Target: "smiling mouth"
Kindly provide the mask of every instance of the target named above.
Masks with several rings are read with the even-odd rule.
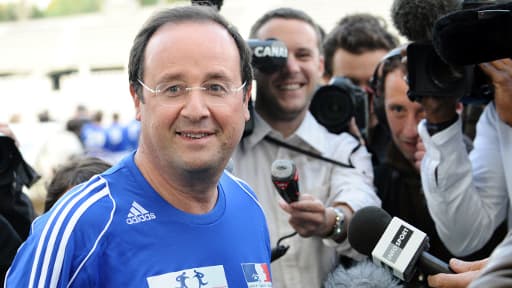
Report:
[[[199,133],[183,132],[177,132],[177,134],[183,137],[193,139],[200,139],[213,135],[213,133],[209,133],[203,132]]]
[[[278,88],[279,90],[286,91],[291,91],[300,89],[303,85],[301,84],[288,84],[286,85],[279,85]]]

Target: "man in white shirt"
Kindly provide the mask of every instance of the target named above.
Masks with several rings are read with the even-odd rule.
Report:
[[[436,228],[445,245],[453,254],[463,256],[478,250],[489,240],[497,226],[508,218],[509,232],[512,222],[510,202],[512,194],[512,114],[512,59],[501,59],[479,65],[490,78],[494,87],[494,100],[488,104],[478,121],[474,147],[470,154],[466,152],[462,139],[461,118],[455,113],[456,98],[446,98],[440,99],[424,97],[422,103],[426,112],[426,119],[419,124],[419,132],[426,150],[421,166],[422,183],[430,212],[436,224]],[[446,282],[462,278],[441,274],[428,281],[432,287],[459,287]]]
[[[255,190],[266,214],[272,243],[276,243],[279,238],[295,231],[300,235],[286,239],[283,243],[290,246],[285,256],[272,263],[272,274],[274,287],[320,287],[328,273],[337,263],[336,251],[351,258],[362,258],[349,245],[346,239],[348,224],[354,212],[365,206],[381,205],[373,186],[373,174],[370,154],[356,139],[346,133],[339,135],[331,134],[316,121],[308,109],[311,99],[323,73],[323,57],[321,51],[321,36],[318,25],[304,12],[289,8],[280,8],[266,13],[253,25],[250,37],[263,40],[273,38],[283,41],[289,51],[286,64],[277,71],[266,74],[256,70],[257,93],[253,118],[254,128],[251,134],[243,139],[233,156],[233,173],[248,182]],[[291,203],[284,202],[271,182],[271,165],[275,159],[289,159],[294,161],[299,174],[299,201]],[[290,148],[290,146],[337,161],[335,164]]]

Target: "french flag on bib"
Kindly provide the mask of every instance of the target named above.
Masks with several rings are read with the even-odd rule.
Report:
[[[272,287],[272,284],[270,272],[268,265],[265,263],[242,263],[242,267],[244,274],[246,280],[249,288]]]

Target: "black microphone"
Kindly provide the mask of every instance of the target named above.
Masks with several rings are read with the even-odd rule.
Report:
[[[392,2],[391,13],[392,22],[401,35],[405,37],[410,41],[424,41],[432,39],[432,29],[436,20],[440,17],[450,12],[454,11],[460,7],[460,0],[396,0]]]
[[[448,264],[426,252],[429,246],[427,234],[404,221],[396,217],[391,218],[389,214],[381,208],[370,206],[359,210],[355,213],[349,225],[348,234],[348,239],[351,246],[359,252],[365,255],[371,256],[374,262],[392,269],[394,275],[407,282],[410,281],[418,269],[427,275],[431,275],[439,273],[453,273]]]
[[[278,159],[273,162],[271,168],[271,180],[281,196],[286,202],[290,203],[298,200],[299,196],[299,191],[298,178],[299,180],[298,172],[294,163],[292,160],[288,160]]]
[[[467,10],[463,10],[450,13],[440,18],[435,24],[433,28],[433,44],[436,51],[443,60],[448,63],[454,65],[469,65],[492,61],[499,59],[512,57],[512,40],[510,36],[512,33],[512,3],[506,3],[497,5],[489,5]]]
[[[280,70],[282,67],[286,65],[288,56],[288,51],[287,47],[283,42],[276,39],[268,39],[264,40],[254,39],[250,39],[246,41],[252,52],[252,59],[251,63],[253,67],[266,74],[270,74]]]
[[[277,159],[272,163],[271,170],[271,180],[281,196],[286,202],[290,203],[298,200],[299,196],[299,192],[298,179],[299,179],[298,172],[294,163],[292,160]],[[295,236],[298,232],[294,232],[290,234],[282,237],[277,242],[276,247],[272,248],[271,255],[271,263],[283,256],[289,248],[289,245],[281,245],[281,241],[290,237]]]

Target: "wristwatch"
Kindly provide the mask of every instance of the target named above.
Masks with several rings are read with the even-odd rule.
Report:
[[[338,208],[334,207],[333,210],[336,214],[335,223],[333,227],[331,234],[327,237],[335,241],[340,240],[345,233],[344,218],[344,214],[341,208]]]

